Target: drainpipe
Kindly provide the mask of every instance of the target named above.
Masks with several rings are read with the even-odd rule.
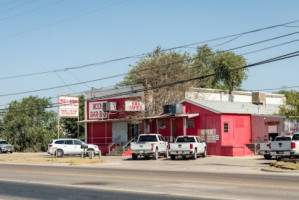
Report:
[[[186,136],[186,118],[184,116],[183,121],[183,135]]]

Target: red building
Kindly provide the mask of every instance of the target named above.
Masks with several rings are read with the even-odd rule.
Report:
[[[271,127],[271,129],[277,132],[283,130],[283,117],[273,117],[272,114],[277,111],[278,106],[264,105],[257,105],[252,103],[220,101],[185,99],[180,102],[182,108],[170,113],[166,113],[156,116],[145,117],[136,118],[136,113],[144,111],[143,97],[143,93],[127,93],[123,96],[115,98],[109,98],[109,95],[117,92],[112,90],[110,93],[104,93],[107,98],[98,100],[90,100],[85,103],[86,119],[83,121],[86,125],[86,134],[87,142],[97,144],[105,155],[115,142],[123,146],[128,144],[132,139],[142,133],[158,133],[164,135],[171,143],[177,136],[188,135],[197,135],[207,142],[208,155],[237,156],[250,155],[255,152],[249,147],[253,145],[252,136],[256,132],[255,123],[257,117],[267,119],[267,123],[261,123],[262,129],[266,130],[268,126],[275,124],[279,128]],[[133,87],[122,88],[123,91],[134,91]],[[269,133],[265,130],[264,135]],[[114,89],[119,92],[119,89]]]

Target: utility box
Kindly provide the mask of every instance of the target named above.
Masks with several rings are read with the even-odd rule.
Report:
[[[252,103],[255,104],[265,104],[266,98],[266,97],[265,93],[261,92],[252,92]]]
[[[172,104],[168,105],[164,105],[163,108],[163,114],[182,114],[183,112],[183,108],[182,104]]]

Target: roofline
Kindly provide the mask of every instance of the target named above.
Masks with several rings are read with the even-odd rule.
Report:
[[[215,113],[218,114],[224,114],[216,110],[210,108],[198,103],[186,98],[184,99],[178,103],[186,102],[191,103],[191,104],[199,106],[205,109]]]

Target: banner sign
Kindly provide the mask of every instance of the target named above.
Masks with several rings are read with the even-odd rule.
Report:
[[[106,101],[103,101],[99,102],[89,102],[89,107],[88,114],[89,120],[100,119],[107,119],[108,114],[106,114],[108,113],[103,111],[103,103],[106,103]]]
[[[139,101],[125,101],[125,111],[144,111],[145,109],[145,104],[143,102]]]
[[[58,111],[59,117],[74,117],[74,118],[79,116],[79,97],[67,96],[59,96],[59,109],[58,107],[59,113]]]
[[[219,135],[216,135],[216,129],[199,129],[198,132],[198,134],[201,140],[205,141],[207,143],[216,143],[216,140],[219,140]]]

